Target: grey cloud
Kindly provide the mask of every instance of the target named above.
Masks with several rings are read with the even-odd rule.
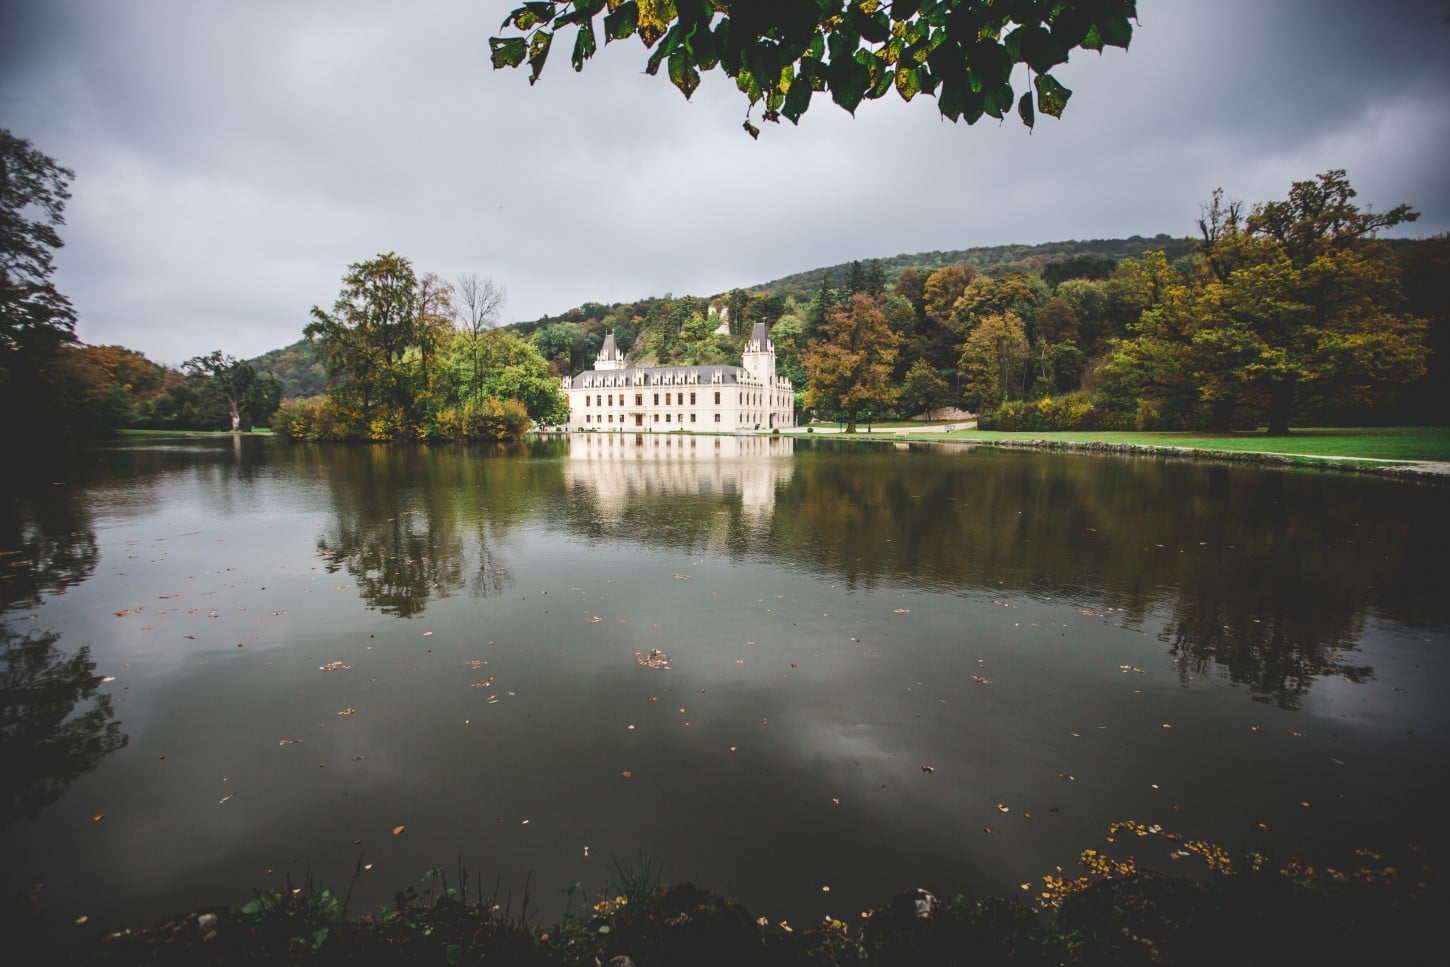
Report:
[[[128,344],[169,362],[220,347],[244,356],[296,340],[312,304],[330,304],[347,263],[393,249],[443,276],[479,270],[508,287],[510,319],[559,312],[588,300],[617,301],[670,292],[705,295],[823,264],[910,251],[1165,232],[1186,235],[1213,186],[1249,201],[1282,197],[1291,181],[1345,166],[1365,203],[1381,208],[1408,201],[1424,213],[1415,234],[1450,231],[1450,194],[1441,171],[1450,140],[1446,97],[1450,36],[1444,0],[1143,2],[1131,52],[1079,53],[1057,75],[1076,92],[1062,121],[1043,118],[1030,134],[1014,120],[966,126],[941,122],[930,99],[865,103],[853,118],[822,100],[795,127],[766,125],[758,143],[739,130],[746,105],[726,77],[710,73],[688,103],[662,77],[646,78],[638,42],[609,45],[577,76],[560,54],[533,88],[521,71],[491,71],[485,41],[514,3],[417,2],[90,3],[62,0],[10,11],[0,37],[0,105],[8,126],[78,172],[58,281],[80,308],[83,339]]]

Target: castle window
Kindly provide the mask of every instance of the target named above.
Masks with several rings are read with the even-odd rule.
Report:
[[[718,391],[714,391],[714,401],[715,405],[719,405],[721,401],[721,393]],[[716,421],[717,422],[720,420],[717,414]]]
[[[658,406],[659,402],[659,394],[654,392],[653,397],[653,404]]]
[[[696,401],[696,395],[693,391],[689,394],[690,398],[689,401],[691,405],[695,405]]]
[[[671,414],[665,414],[665,422],[670,424],[671,420]]]
[[[672,394],[668,392],[665,395],[665,404],[670,406]]]
[[[613,405],[613,394],[609,394],[608,399],[608,405],[611,406]]]
[[[642,405],[643,394],[639,393],[635,393],[635,405],[638,406]]]
[[[714,417],[714,422],[719,423],[721,422],[721,414],[715,412]]]
[[[696,414],[691,412],[690,417],[690,422],[695,424],[696,420]]]

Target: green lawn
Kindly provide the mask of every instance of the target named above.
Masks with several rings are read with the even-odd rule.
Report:
[[[1450,462],[1450,427],[1378,427],[1374,428],[1309,428],[1293,430],[1288,437],[1269,437],[1262,431],[1247,431],[1224,434],[1201,432],[1189,433],[1113,431],[1088,432],[1084,431],[1062,432],[1036,431],[1011,432],[966,430],[949,433],[911,434],[910,439],[992,442],[997,440],[1087,442],[1187,448],[1217,451],[1255,452],[1371,460],[1398,460]]]

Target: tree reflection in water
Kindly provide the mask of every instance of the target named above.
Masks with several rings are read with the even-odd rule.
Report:
[[[59,634],[33,631],[22,634],[0,624],[0,762],[6,763],[0,771],[0,827],[38,814],[41,809],[58,799],[74,779],[97,768],[107,755],[125,746],[129,739],[114,716],[111,695],[98,692],[104,677],[97,675],[87,646],[68,656],[58,648]]]

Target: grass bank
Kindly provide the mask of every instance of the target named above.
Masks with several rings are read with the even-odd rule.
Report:
[[[927,440],[955,440],[982,443],[1015,443],[1033,441],[1068,444],[1098,444],[1198,450],[1220,453],[1268,454],[1284,456],[1308,456],[1371,461],[1450,462],[1450,427],[1377,427],[1373,428],[1308,428],[1296,430],[1287,436],[1269,436],[1263,431],[1242,431],[1230,433],[1101,431],[996,431],[966,430],[943,433],[908,434],[909,438]]]

